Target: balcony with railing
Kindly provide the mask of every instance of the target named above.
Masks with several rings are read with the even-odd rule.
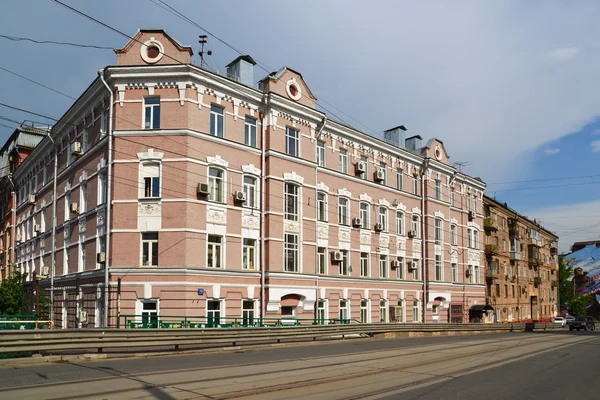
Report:
[[[521,260],[521,255],[520,251],[511,250],[510,253],[510,260],[513,261],[517,261]]]
[[[498,221],[494,219],[489,217],[484,219],[484,228],[486,232],[497,232],[498,230]]]
[[[495,256],[499,254],[499,250],[497,245],[491,244],[486,244],[484,249],[486,257],[491,258],[489,257]]]
[[[486,280],[490,281],[498,278],[498,260],[494,260],[489,262],[487,267],[486,270]]]

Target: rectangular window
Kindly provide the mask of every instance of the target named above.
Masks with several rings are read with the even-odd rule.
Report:
[[[474,245],[473,230],[469,228],[467,229],[468,247],[470,248],[474,248]]]
[[[318,247],[317,252],[318,259],[318,263],[317,270],[319,274],[326,274],[327,260],[326,256],[327,250],[325,247]]]
[[[144,129],[160,129],[160,97],[145,97],[144,100]]]
[[[339,152],[340,168],[340,172],[346,174],[348,173],[348,159],[347,150],[343,149],[340,149]]]
[[[243,269],[252,270],[256,269],[256,239],[243,239],[243,255],[242,253],[243,261]]]
[[[345,321],[349,319],[349,312],[348,301],[346,300],[340,300],[340,314],[339,316],[340,320],[341,320]]]
[[[342,260],[340,261],[338,266],[339,270],[339,275],[349,275],[349,266],[348,251],[346,250],[340,250],[340,251],[342,255]]]
[[[441,245],[443,241],[442,230],[442,219],[440,218],[435,218],[435,223],[434,221],[435,226],[434,233],[435,244],[437,245]]]
[[[414,232],[415,238],[420,238],[419,216],[417,215],[412,215],[411,224],[411,230]]]
[[[382,185],[387,185],[387,166],[384,162],[380,162],[380,171],[382,171],[383,175],[383,179],[381,182]]]
[[[141,166],[143,175],[144,189],[144,198],[156,198],[160,197],[160,165],[156,163],[151,163],[149,164],[142,164]]]
[[[475,265],[473,274],[475,279],[474,283],[479,284],[480,282],[480,269],[478,265]]]
[[[209,189],[209,193],[208,200],[216,202],[224,202],[224,174],[223,170],[216,168],[209,168],[209,175],[208,179]]]
[[[441,255],[435,255],[435,280],[438,281],[442,281],[443,277],[442,265]]]
[[[348,205],[349,199],[340,197],[338,201],[338,223],[341,225],[348,225]]]
[[[80,185],[80,208],[79,212],[82,213],[86,212],[87,208],[87,183],[83,181]]]
[[[412,181],[412,192],[413,194],[418,196],[419,194],[419,184],[418,177],[414,175],[413,174]]]
[[[458,282],[458,268],[457,263],[452,263],[451,266],[452,282]]]
[[[453,224],[453,225],[450,226],[451,244],[452,245],[457,245],[457,226]]]
[[[365,171],[361,176],[362,179],[368,180],[368,167],[369,163],[368,156],[361,155],[360,160],[364,163],[365,167]]]
[[[404,213],[402,212],[396,212],[396,233],[399,235],[404,235]]]
[[[222,236],[214,235],[208,235],[207,263],[207,267],[212,268],[222,268],[222,240],[223,240]]]
[[[327,220],[326,202],[327,196],[326,194],[322,192],[318,192],[317,195],[317,220],[322,222],[326,222]]]
[[[249,117],[245,117],[245,122],[244,143],[249,146],[253,147],[257,147],[257,123],[256,119]]]
[[[514,298],[516,297],[516,293],[515,286],[513,285],[511,285],[512,295],[513,299]]]
[[[402,257],[398,256],[397,259],[398,267],[397,265],[396,271],[397,279],[405,279],[404,268],[404,257]]]
[[[288,182],[286,182],[284,187],[285,193],[285,219],[294,221],[298,221],[299,217],[298,211],[299,209],[298,205],[299,195],[299,186]]]
[[[316,155],[317,161],[317,165],[320,167],[325,167],[325,163],[326,145],[324,141],[317,141],[317,151]]]
[[[97,253],[105,252],[106,250],[106,231],[104,226],[98,226],[97,229],[97,240],[96,244],[97,248]],[[100,263],[96,262],[96,268],[99,269],[103,267],[104,263]]]
[[[451,206],[455,207],[456,205],[455,193],[455,189],[452,187],[450,190],[450,200]]]
[[[286,154],[291,155],[289,156],[299,157],[299,131],[295,129],[287,127],[286,130]]]
[[[47,166],[44,166],[43,171],[42,182],[42,186],[44,186],[47,182]]]
[[[380,308],[379,306],[380,312],[380,322],[385,323],[389,322],[388,321],[387,316],[387,302],[385,299],[381,299],[383,300],[380,300]]]
[[[158,328],[158,304],[156,300],[141,300],[142,306],[142,326],[149,328]]]
[[[86,260],[85,236],[85,233],[83,233],[79,235],[78,258],[78,272],[82,272],[85,270]]]
[[[397,302],[398,307],[395,310],[395,317],[397,322],[399,323],[403,323],[404,321],[404,300],[400,299]]]
[[[380,278],[388,278],[388,259],[386,255],[380,255],[379,261],[380,273]]]
[[[211,105],[210,114],[210,135],[223,138],[224,136],[224,109],[220,107],[215,105]]]
[[[65,222],[70,220],[71,202],[71,195],[70,193],[66,193],[65,196],[65,201],[64,203],[65,207],[65,211],[64,220]]]
[[[284,267],[286,272],[298,272],[299,253],[298,240],[298,235],[289,234],[285,234],[284,241],[285,267]]]
[[[361,252],[363,253],[360,253],[360,268],[361,277],[368,277],[369,275],[369,253]]]
[[[242,305],[242,324],[245,326],[254,325],[255,304],[255,300],[243,300]]]
[[[97,199],[98,205],[100,205],[106,203],[107,190],[106,173],[102,172],[98,174],[98,192]]]
[[[158,266],[158,232],[148,232],[146,233],[142,233],[142,266]]]
[[[403,190],[403,170],[402,168],[398,168],[397,171],[397,189],[399,190]]]
[[[256,208],[257,204],[257,192],[256,188],[257,184],[257,179],[253,177],[249,176],[244,176],[243,181],[243,191],[245,195],[246,199],[244,205],[245,207]]]
[[[467,268],[469,272],[469,282],[467,283],[475,283],[475,280],[473,266],[469,264]]]
[[[419,314],[420,309],[418,300],[414,300],[413,303],[413,322],[418,322],[420,321]]]
[[[420,279],[419,262],[419,261],[415,259],[414,258],[412,262],[413,270],[413,280],[418,280]]]
[[[319,324],[323,324],[325,321],[326,314],[325,309],[325,301],[323,300],[318,300],[317,303],[316,322]]]
[[[440,200],[441,200],[442,195],[441,194],[441,181],[439,180],[435,180],[435,199]]]
[[[364,229],[369,229],[369,204],[361,201],[360,205],[359,216],[361,220],[361,228]]]
[[[221,300],[207,300],[207,314],[206,312],[207,320],[207,327],[216,327],[220,325],[221,319]]]
[[[380,207],[379,210],[379,222],[381,225],[384,232],[387,232],[388,228],[387,218],[388,210],[386,207]]]
[[[45,232],[46,230],[46,208],[43,208],[41,211],[40,224],[40,228],[41,232]],[[5,214],[0,214],[0,215],[4,215]]]
[[[361,302],[361,306],[360,313],[361,311],[360,318],[361,318],[360,321],[362,323],[368,323],[368,300],[362,299]]]
[[[472,201],[471,196],[467,195],[466,198],[467,196],[467,210],[470,211],[472,210]]]

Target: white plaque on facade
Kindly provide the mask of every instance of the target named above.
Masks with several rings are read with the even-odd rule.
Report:
[[[261,226],[259,226],[260,222],[260,218],[258,216],[250,215],[243,215],[242,220],[242,226],[246,228],[253,228],[257,229]]]
[[[340,227],[339,232],[339,240],[342,241],[346,242],[350,242],[351,238],[350,229]]]
[[[210,207],[207,211],[207,215],[206,219],[207,223],[220,224],[226,224],[226,211],[221,209],[210,209]]]
[[[380,235],[379,240],[379,247],[382,248],[388,249],[389,247],[389,236],[385,235]]]
[[[300,223],[297,221],[290,221],[286,220],[284,223],[284,229],[286,232],[295,233],[300,233]]]

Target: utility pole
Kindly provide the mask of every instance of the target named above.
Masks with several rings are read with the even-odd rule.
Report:
[[[204,56],[205,54],[209,56],[213,54],[212,53],[211,49],[205,52],[204,49],[205,44],[207,44],[207,40],[208,36],[206,35],[199,35],[200,40],[199,41],[201,48],[200,52],[198,54],[200,57],[200,67],[203,68],[204,60]]]

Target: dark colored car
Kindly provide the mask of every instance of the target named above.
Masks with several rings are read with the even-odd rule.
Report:
[[[569,322],[569,330],[572,331],[575,329],[579,330],[583,329],[586,331],[590,330],[593,331],[595,330],[595,323],[592,317],[582,316],[577,316],[573,321]]]

